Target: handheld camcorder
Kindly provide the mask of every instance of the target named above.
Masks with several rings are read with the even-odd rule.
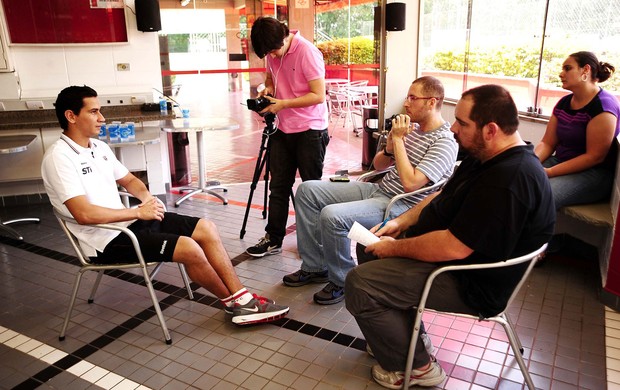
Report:
[[[247,105],[248,109],[254,111],[258,113],[264,109],[269,105],[272,104],[266,97],[262,96],[261,97],[254,99],[247,99]]]
[[[385,118],[385,123],[384,130],[389,132],[392,128],[392,120],[396,119],[398,115],[399,114],[395,114],[390,117],[386,119]]]

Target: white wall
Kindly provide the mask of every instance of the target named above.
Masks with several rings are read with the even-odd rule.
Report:
[[[403,110],[403,103],[410,85],[416,77],[417,73],[417,68],[418,14],[419,8],[418,1],[406,1],[406,27],[404,31],[390,31],[386,33],[386,84],[385,95],[386,109],[385,113],[387,118],[388,117]]]
[[[50,102],[54,100],[60,90],[68,85],[90,85],[101,95],[148,94],[148,100],[152,101],[153,88],[162,89],[158,36],[156,32],[141,32],[137,30],[135,14],[134,0],[125,0],[125,13],[127,24],[129,44],[26,45],[8,46],[9,55],[14,68],[14,73],[0,73],[0,98],[5,104],[7,110],[25,108],[24,100],[36,98],[44,100],[45,108],[53,108]],[[129,71],[119,71],[116,66],[120,63],[129,63]],[[6,23],[3,13],[0,18],[2,32],[6,34]]]

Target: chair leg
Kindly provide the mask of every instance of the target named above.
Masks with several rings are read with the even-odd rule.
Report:
[[[81,269],[76,275],[72,293],[69,304],[66,314],[64,322],[59,336],[59,340],[62,341],[65,339],[66,330],[68,326],[71,315],[75,302],[81,281],[83,273]]]
[[[94,302],[94,297],[98,288],[100,284],[100,282],[104,273],[104,270],[101,270],[97,272],[97,277],[94,284],[89,298],[88,299],[88,303],[91,304]]]
[[[516,333],[510,323],[505,317],[499,316],[493,318],[493,321],[500,323],[502,325],[508,336],[510,344],[514,354],[523,376],[527,385],[530,390],[537,390],[530,375],[527,367],[523,358],[523,349]]]
[[[194,298],[193,292],[190,285],[189,279],[186,272],[184,265],[178,262],[178,266],[184,283],[187,291],[188,292],[188,296],[190,300],[193,300]]]
[[[514,332],[515,327],[507,313],[504,313],[502,316],[507,323],[513,331]],[[522,355],[524,353],[524,349],[516,332],[514,333],[515,337],[515,338],[518,344],[518,348]]]
[[[166,344],[170,345],[172,342],[168,329],[166,325],[165,320],[155,293],[147,267],[142,268],[145,283],[150,295],[159,321],[164,335]],[[155,267],[154,273],[159,269],[159,265]]]
[[[406,366],[404,372],[404,378],[403,389],[408,389],[410,385],[410,379],[413,368],[412,367],[415,351],[417,344],[419,333],[421,329],[421,321],[423,310],[418,309],[416,314],[416,318],[414,322],[414,325],[407,358]]]

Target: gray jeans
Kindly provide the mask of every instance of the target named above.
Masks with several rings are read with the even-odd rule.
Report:
[[[346,278],[345,287],[345,299],[347,308],[355,318],[376,359],[383,369],[390,371],[404,371],[415,318],[415,308],[418,304],[428,275],[437,268],[436,264],[403,258],[387,258],[370,261],[368,255],[359,254],[358,259],[359,266],[350,271]],[[477,311],[465,303],[459,293],[458,280],[448,272],[436,277],[425,307],[442,311],[466,313],[477,315]],[[414,369],[422,367],[428,363],[430,359],[422,340],[418,338],[413,364]]]

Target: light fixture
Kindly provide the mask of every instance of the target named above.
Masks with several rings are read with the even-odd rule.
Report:
[[[184,7],[189,4],[191,0],[181,0],[180,2],[182,7]]]

